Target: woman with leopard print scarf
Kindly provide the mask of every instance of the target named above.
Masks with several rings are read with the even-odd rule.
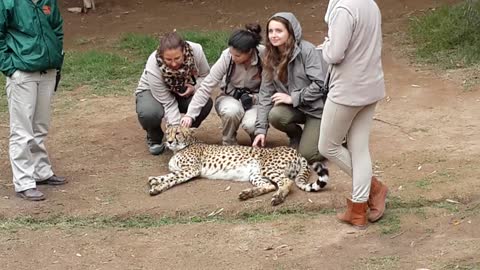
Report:
[[[201,45],[193,42],[183,40],[177,32],[172,32],[163,36],[156,51],[151,54],[148,59],[136,90],[136,110],[139,121],[142,127],[147,133],[147,143],[150,153],[154,155],[160,154],[164,151],[165,147],[162,142],[164,134],[161,128],[162,119],[165,118],[167,124],[180,124],[181,113],[186,113],[188,106],[192,99],[193,95],[200,85],[203,80],[209,73],[210,69]],[[202,111],[192,126],[197,128],[208,115],[212,107],[213,102],[210,98]]]

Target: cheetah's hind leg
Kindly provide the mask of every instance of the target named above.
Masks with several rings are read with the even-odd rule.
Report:
[[[294,182],[290,179],[288,177],[284,176],[277,182],[278,186],[278,190],[275,193],[272,198],[271,203],[274,206],[278,205],[284,202],[290,191],[290,189]]]
[[[254,187],[243,190],[239,195],[239,199],[241,200],[245,200],[259,196],[276,190],[276,186],[270,182],[267,178],[263,178],[260,174],[256,174],[251,176],[250,181],[254,186]]]

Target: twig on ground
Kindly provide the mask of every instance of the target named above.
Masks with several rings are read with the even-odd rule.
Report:
[[[403,130],[405,129],[401,126],[397,124],[389,122],[385,120],[383,120],[377,117],[373,117],[373,120],[378,121],[385,124],[392,126],[397,127],[400,131],[401,132],[408,136],[409,139],[413,141],[416,140],[407,132]]]
[[[405,233],[405,231],[403,231],[399,233],[390,237],[390,239],[393,239]]]

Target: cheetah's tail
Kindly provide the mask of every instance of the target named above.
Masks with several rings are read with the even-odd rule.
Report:
[[[329,179],[329,171],[325,163],[323,162],[317,161],[312,164],[312,169],[316,172],[318,176],[318,180],[316,181],[320,187],[320,188],[324,188],[327,184]]]
[[[299,157],[298,164],[299,165],[298,172],[295,178],[295,182],[298,187],[303,190],[307,192],[313,192],[318,191],[326,186],[328,179],[328,170],[325,165],[320,162],[315,162],[312,166],[313,170],[316,172],[319,177],[316,181],[312,183],[308,183],[308,179],[310,174],[307,160],[303,157]]]

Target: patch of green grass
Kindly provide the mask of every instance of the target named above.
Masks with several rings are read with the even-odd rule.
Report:
[[[200,32],[196,31],[184,31],[179,33],[185,40],[195,42],[201,44],[210,65],[216,62],[223,50],[227,48],[227,43],[230,33],[223,31],[204,31]],[[146,59],[158,46],[159,42],[159,38],[147,35],[132,33],[128,33],[120,38],[118,46],[120,48],[128,51],[129,53]]]
[[[422,178],[422,179],[415,182],[415,186],[421,189],[430,189],[430,187],[432,183],[432,181],[430,179],[426,178]]]
[[[460,261],[455,262],[451,263],[445,265],[440,269],[445,270],[449,270],[453,269],[456,270],[480,270],[480,262],[472,263],[468,263]]]
[[[241,222],[252,223],[257,223],[270,221],[285,217],[295,217],[306,218],[323,214],[323,212],[313,211],[307,212],[297,206],[292,208],[285,208],[269,212],[258,210],[251,212],[244,212],[234,216],[225,217],[220,215],[211,217],[205,216],[188,216],[187,214],[170,217],[158,217],[146,215],[132,216],[125,218],[103,216],[89,217],[81,217],[53,216],[45,218],[23,217],[11,219],[0,219],[0,230],[11,231],[19,229],[30,229],[35,230],[55,227],[56,228],[80,228],[84,227],[93,228],[151,228],[175,224],[188,224],[212,222],[243,223]]]
[[[227,43],[230,33],[223,31],[207,31],[203,32],[193,31],[183,31],[179,33],[184,37],[185,41],[186,40],[198,43],[202,45],[204,51],[208,61],[210,65],[211,64],[215,63],[218,58],[223,50],[227,48]]]
[[[80,86],[86,85],[91,86],[93,93],[99,95],[122,94],[133,93],[135,83],[141,73],[143,67],[142,63],[114,53],[109,53],[97,51],[89,51],[83,52],[71,51],[66,54],[66,56],[62,72],[61,90],[72,90]]]
[[[129,54],[137,56],[146,61],[148,57],[151,53],[157,49],[159,41],[159,39],[149,35],[140,34],[136,33],[127,33],[121,37],[118,43],[118,48],[125,50],[127,50]]]
[[[400,218],[396,213],[392,211],[388,211],[385,215],[378,223],[380,227],[382,234],[386,234],[386,235],[390,234],[394,234],[399,232],[401,228],[401,222]]]
[[[393,209],[414,208],[420,208],[428,206],[432,204],[434,202],[429,201],[424,198],[421,197],[415,200],[406,201],[396,196],[389,196],[388,199],[387,204],[387,208],[389,209]]]
[[[449,211],[450,212],[454,213],[459,212],[458,204],[451,203],[444,201],[443,202],[439,202],[432,205],[432,207],[436,208],[445,209]]]
[[[2,113],[8,111],[8,105],[6,91],[5,84],[6,86],[6,81],[5,76],[1,75],[0,76],[0,83],[1,87],[0,96],[0,113]]]
[[[355,265],[353,269],[358,270],[375,270],[394,269],[398,269],[399,267],[398,263],[400,258],[397,256],[385,256],[381,257],[377,257],[361,258],[357,264]]]
[[[412,18],[410,25],[410,33],[417,48],[416,53],[419,58],[428,62],[438,64],[445,68],[453,68],[469,66],[480,63],[480,30],[480,1],[467,0],[459,4],[450,6],[444,6],[440,8],[429,11],[425,15]]]

